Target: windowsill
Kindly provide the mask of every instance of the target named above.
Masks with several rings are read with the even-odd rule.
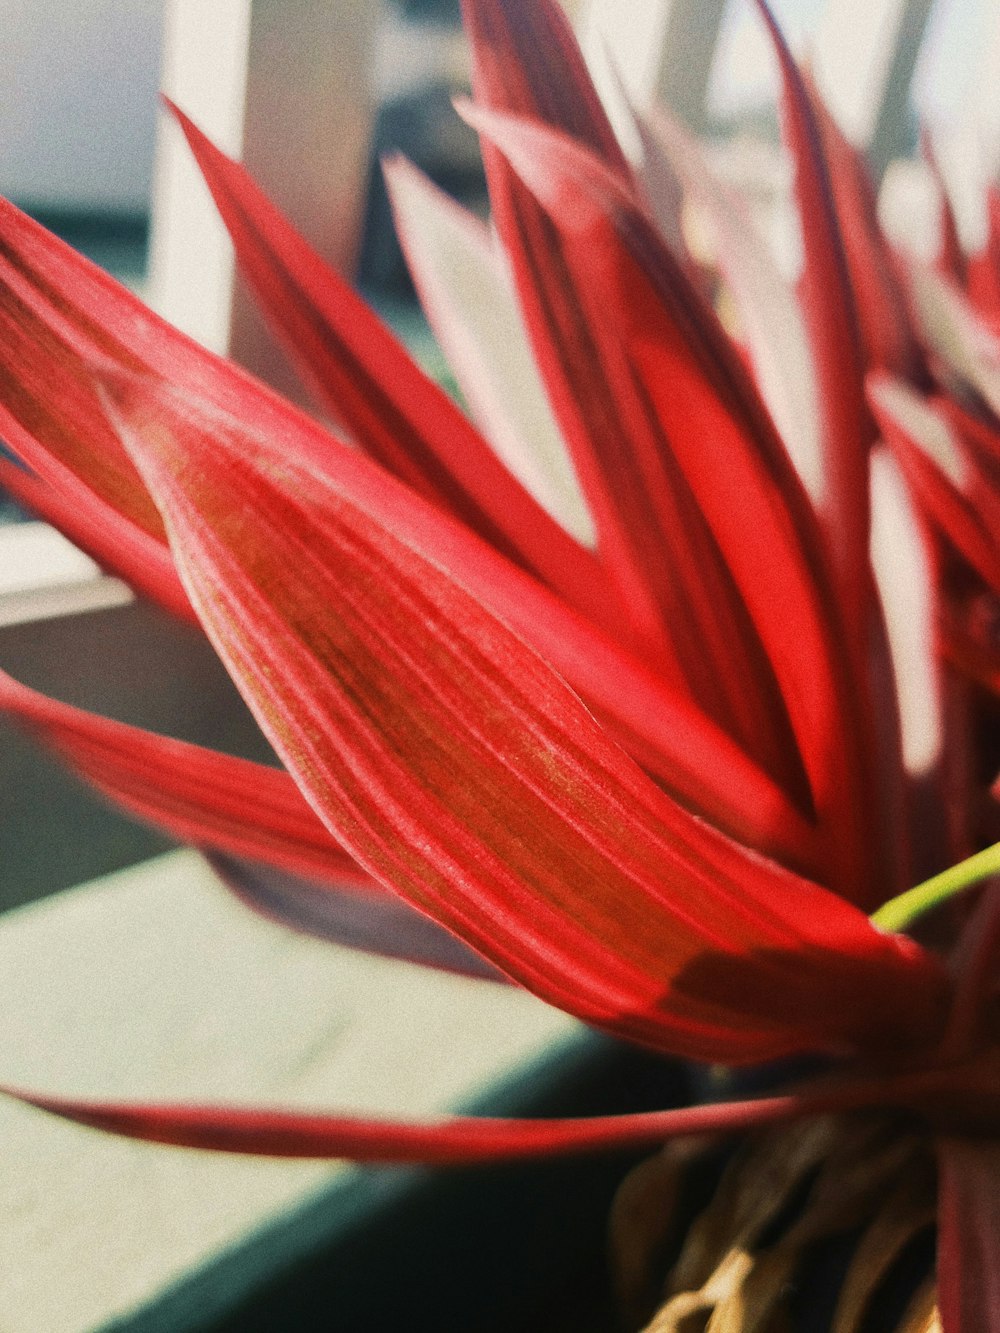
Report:
[[[9,523],[0,527],[0,627],[127,604],[133,595],[123,583],[102,573],[96,564],[51,527],[41,522]]]
[[[180,851],[8,915],[0,923],[0,1003],[5,1019],[0,1077],[30,1087],[84,1095],[257,1102],[424,1117],[455,1107],[579,1030],[576,1024],[524,993],[373,958],[297,936],[248,913],[227,895],[195,852]],[[22,1333],[85,1333],[117,1318],[142,1327],[138,1314],[222,1252],[238,1249],[257,1229],[355,1178],[347,1165],[264,1161],[124,1142],[6,1101],[0,1108],[5,1167],[0,1179],[0,1303],[6,1324]],[[233,1272],[199,1285],[197,1326],[232,1301]],[[291,1258],[278,1244],[255,1256],[254,1281],[263,1281]],[[150,1319],[149,1328],[184,1328],[186,1321]]]

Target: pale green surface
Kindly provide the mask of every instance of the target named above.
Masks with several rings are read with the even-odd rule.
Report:
[[[225,894],[197,854],[184,850],[10,914],[0,922],[0,1002],[4,1015],[0,1079],[38,1089],[99,1096],[242,1101],[423,1116],[454,1107],[576,1029],[575,1024],[523,993],[372,958],[295,936],[252,915]],[[294,1208],[345,1168],[313,1163],[273,1162],[124,1142],[4,1100],[0,1105],[0,1329],[5,1333],[82,1333],[143,1304],[209,1256],[282,1211]]]

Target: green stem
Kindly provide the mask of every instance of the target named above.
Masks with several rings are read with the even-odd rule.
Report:
[[[966,889],[995,874],[1000,873],[1000,841],[986,849],[949,868],[887,902],[869,918],[877,928],[887,932],[903,931],[923,914]]]

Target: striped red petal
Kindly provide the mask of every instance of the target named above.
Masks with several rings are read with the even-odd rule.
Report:
[[[802,1049],[919,1043],[939,1027],[947,986],[939,967],[910,941],[880,935],[860,912],[823,890],[742,849],[671,801],[611,742],[554,672],[393,521],[392,484],[360,456],[345,451],[336,478],[309,468],[298,449],[281,459],[255,429],[201,403],[133,382],[116,386],[123,437],[161,507],[184,582],[210,636],[282,759],[327,825],[364,868],[514,978],[557,1006],[620,1035],[697,1058],[751,1060]]]

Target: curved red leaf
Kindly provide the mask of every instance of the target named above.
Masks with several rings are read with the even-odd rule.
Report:
[[[279,467],[288,454],[312,460],[323,455],[317,472],[337,486],[339,475],[363,476],[367,496],[387,526],[407,533],[529,643],[578,691],[624,747],[676,797],[738,838],[804,872],[817,872],[817,829],[777,784],[685,696],[671,690],[651,671],[531,577],[435,507],[427,504],[353,449],[341,446],[309,419],[289,408],[279,430],[265,440]],[[170,430],[184,432],[183,396],[156,392],[156,381],[136,388],[140,394],[148,390],[159,414],[179,413]],[[242,414],[251,421],[258,417],[249,397]]]
[[[452,937],[372,879],[327,832],[286,772],[125,725],[52,700],[0,673],[0,706],[59,753],[78,773],[135,816],[205,850],[214,849],[209,859],[226,884],[248,905],[287,926],[351,947],[474,976],[496,978],[494,970]]]
[[[631,172],[590,76],[568,20],[556,0],[536,0],[530,6],[506,0],[461,0],[463,25],[472,50],[474,62],[474,86],[478,102],[544,121],[591,148],[611,168],[627,179]]]
[[[48,516],[67,523],[67,529],[106,568],[189,619],[193,615],[171,570],[162,525],[137,472],[111,429],[96,394],[92,372],[95,366],[162,376],[167,382],[183,384],[228,410],[239,412],[249,391],[259,420],[279,439],[291,408],[232,364],[208,352],[157,317],[130,292],[5,200],[0,199],[0,439],[32,469],[38,480],[11,478],[14,488]]]
[[[493,220],[509,259],[535,359],[595,523],[599,557],[614,588],[622,620],[621,634],[687,689],[667,635],[668,608],[661,603],[668,591],[659,575],[658,552],[640,490],[629,484],[634,440],[628,417],[635,401],[622,401],[620,385],[612,385],[597,330],[582,309],[552,221],[489,141],[483,147]],[[630,172],[592,85],[568,23],[553,0],[527,7],[500,0],[463,0],[463,16],[473,55],[473,85],[478,103],[492,110],[539,118],[588,145],[616,176],[628,181]],[[619,467],[627,468],[620,487],[617,483]]]
[[[167,545],[138,526],[129,522],[71,473],[61,475],[58,485],[48,483],[0,455],[0,486],[26,509],[55,527],[90,556],[104,569],[120,576],[136,591],[182,619],[196,622],[196,618],[177,575]]]
[[[619,1035],[679,1053],[738,1061],[804,1049],[920,1042],[940,1027],[947,983],[937,963],[907,940],[880,935],[857,909],[730,842],[667,798],[606,737],[552,670],[411,540],[380,518],[369,463],[346,455],[336,484],[295,458],[280,461],[255,430],[190,399],[158,413],[153,393],[117,386],[123,437],[159,501],[186,585],[207,631],[273,744],[322,818],[364,868],[542,998]]]

